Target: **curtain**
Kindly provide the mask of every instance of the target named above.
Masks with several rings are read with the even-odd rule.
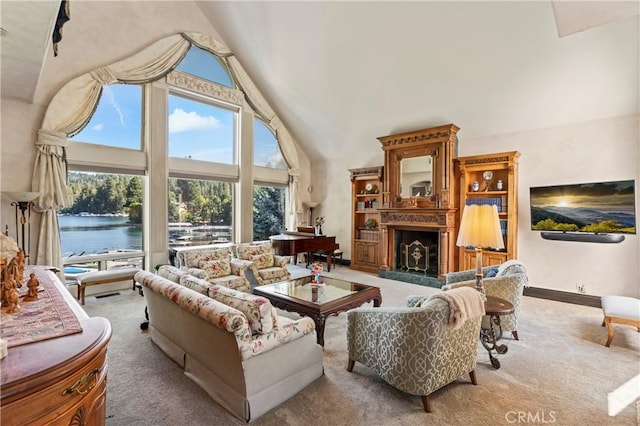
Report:
[[[289,175],[290,213],[293,222],[292,225],[294,230],[300,222],[301,223],[303,210],[301,201],[299,183],[300,170],[299,161],[296,149],[296,143],[286,128],[249,77],[240,63],[233,55],[227,59],[233,74],[238,84],[243,91],[251,107],[266,120],[276,132],[276,136],[285,160],[289,166]]]
[[[93,70],[72,80],[60,89],[48,105],[36,141],[37,150],[32,179],[32,190],[42,193],[34,203],[36,210],[42,213],[37,255],[37,263],[63,268],[57,214],[57,210],[66,206],[68,202],[66,182],[66,153],[67,137],[77,134],[89,121],[101,96],[103,85],[118,83],[143,84],[157,80],[173,70],[184,57],[193,44],[227,59],[239,85],[248,100],[274,127],[284,156],[290,168],[290,193],[294,227],[299,223],[302,210],[299,193],[298,172],[299,163],[294,141],[237,60],[223,43],[201,33],[181,33],[161,39],[136,54],[116,63]]]
[[[37,150],[32,179],[32,190],[41,194],[34,203],[36,210],[42,213],[37,253],[37,263],[57,267],[62,270],[63,265],[57,216],[57,210],[67,205],[68,197],[66,182],[66,153],[67,137],[80,131],[89,121],[96,107],[102,91],[102,86],[119,82],[123,83],[140,84],[153,81],[162,77],[176,66],[186,54],[191,44],[186,38],[179,34],[158,41],[135,55],[106,67],[99,68],[76,78],[67,83],[53,98],[47,108],[37,137],[36,146]]]

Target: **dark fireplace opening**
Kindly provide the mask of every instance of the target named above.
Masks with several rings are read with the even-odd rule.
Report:
[[[395,230],[395,251],[394,270],[399,272],[426,276],[437,277],[439,264],[438,260],[439,246],[439,232],[403,230]]]

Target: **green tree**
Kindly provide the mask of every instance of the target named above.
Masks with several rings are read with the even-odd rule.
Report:
[[[268,239],[270,235],[278,234],[284,227],[284,220],[285,190],[281,188],[258,186],[254,186],[253,207],[253,240],[263,240]]]

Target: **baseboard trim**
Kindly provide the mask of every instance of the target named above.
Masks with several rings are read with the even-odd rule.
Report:
[[[548,289],[532,287],[526,287],[523,294],[526,296],[551,300],[567,303],[601,308],[601,298],[598,296],[588,295]]]

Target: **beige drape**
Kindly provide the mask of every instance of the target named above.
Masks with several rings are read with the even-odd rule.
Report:
[[[42,213],[37,255],[37,263],[62,268],[62,257],[56,211],[68,204],[65,153],[68,136],[78,133],[89,121],[100,98],[103,85],[118,83],[141,84],[154,81],[169,73],[185,56],[192,44],[226,58],[239,86],[252,106],[262,115],[267,118],[274,129],[284,156],[290,168],[290,193],[295,225],[299,222],[302,211],[299,194],[298,171],[299,163],[294,141],[284,126],[260,93],[237,60],[223,43],[201,33],[181,33],[161,39],[134,55],[111,65],[99,68],[75,78],[62,87],[49,103],[38,134],[36,144],[37,150],[32,179],[32,190],[42,194],[35,202],[35,208]]]
[[[234,76],[238,84],[244,93],[252,107],[267,121],[276,132],[276,137],[285,160],[289,166],[289,172],[290,180],[289,187],[291,215],[293,216],[293,228],[294,230],[301,221],[301,217],[303,212],[300,194],[299,181],[298,177],[300,176],[299,161],[296,149],[296,143],[286,128],[244,70],[242,66],[234,56],[228,58],[228,62]]]

